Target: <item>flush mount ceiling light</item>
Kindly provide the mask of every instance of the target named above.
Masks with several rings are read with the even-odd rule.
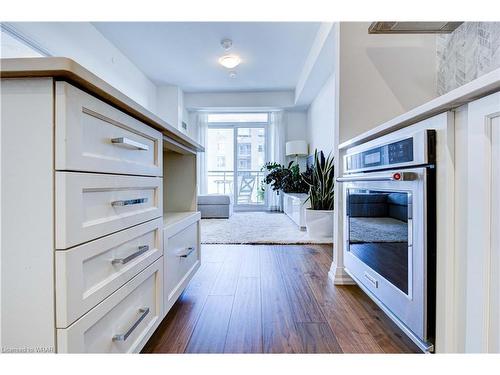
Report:
[[[223,66],[228,69],[232,69],[239,65],[241,62],[240,56],[232,54],[228,54],[223,56],[219,58],[219,63]]]
[[[222,48],[226,51],[225,55],[219,58],[219,63],[224,67],[228,69],[232,69],[239,65],[241,63],[241,59],[238,55],[234,54],[231,54],[227,53],[232,47],[233,43],[231,39],[226,38],[222,40],[221,39],[221,44]],[[230,75],[231,77],[231,72]]]

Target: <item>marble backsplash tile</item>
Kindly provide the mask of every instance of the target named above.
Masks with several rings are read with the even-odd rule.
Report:
[[[439,96],[473,80],[478,77],[495,69],[500,67],[500,22],[466,22],[450,34],[445,34],[437,36],[437,89]]]

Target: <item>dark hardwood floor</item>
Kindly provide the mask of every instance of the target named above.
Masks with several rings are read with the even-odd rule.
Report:
[[[331,246],[306,245],[302,246],[250,245],[202,245],[202,266],[189,285],[145,347],[142,353],[414,353],[420,351],[381,310],[356,286],[334,286],[327,276],[332,259]]]

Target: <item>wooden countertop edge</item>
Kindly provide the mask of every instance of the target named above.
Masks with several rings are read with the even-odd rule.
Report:
[[[195,151],[205,151],[202,146],[124,94],[112,86],[71,59],[62,57],[43,57],[39,58],[26,58],[4,59],[0,59],[0,78],[18,78],[51,77],[61,80],[65,80],[94,95],[111,105],[125,112],[131,116],[143,122],[160,131],[166,136],[174,140]]]
[[[467,103],[500,90],[500,68],[499,68],[476,79],[460,87],[419,106],[372,129],[366,132],[340,144],[338,149],[342,149],[355,146],[392,132],[403,128],[433,116],[459,107]]]

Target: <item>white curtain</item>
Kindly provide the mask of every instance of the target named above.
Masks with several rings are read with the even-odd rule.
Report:
[[[205,152],[198,152],[197,157],[197,170],[198,190],[198,194],[207,194],[208,177],[207,176],[207,161],[206,154],[208,126],[208,117],[207,113],[199,112],[196,117],[196,121],[198,130],[198,142],[205,148]]]
[[[285,130],[284,115],[283,111],[278,111],[270,113],[269,126],[268,139],[269,161],[281,164],[285,164]],[[268,210],[273,211],[283,211],[282,203],[283,201],[281,194],[279,195],[271,189],[269,185],[267,187],[267,196]]]

